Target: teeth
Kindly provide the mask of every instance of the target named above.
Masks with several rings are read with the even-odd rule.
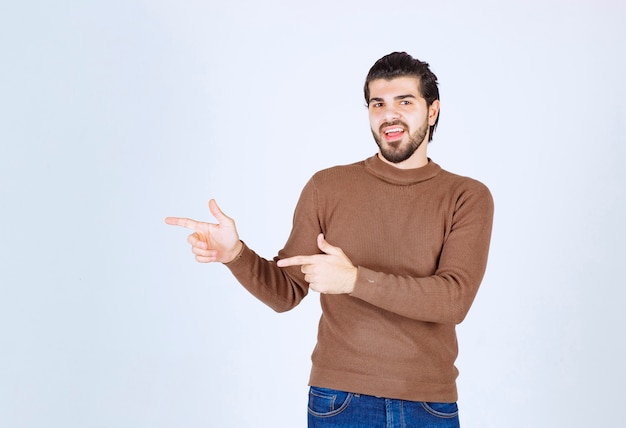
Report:
[[[402,132],[404,130],[401,128],[392,128],[394,129],[389,129],[385,131],[385,134],[396,133],[398,132]]]

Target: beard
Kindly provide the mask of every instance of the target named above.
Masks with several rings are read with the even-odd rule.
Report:
[[[423,125],[411,134],[408,125],[402,121],[386,122],[381,125],[377,134],[372,128],[373,136],[380,150],[381,155],[388,161],[392,163],[400,163],[410,158],[425,140],[429,128],[428,119],[426,119]],[[405,129],[408,135],[408,142],[403,145],[403,140],[395,141],[390,143],[384,142],[381,136],[383,133],[382,128],[396,125],[400,125]]]

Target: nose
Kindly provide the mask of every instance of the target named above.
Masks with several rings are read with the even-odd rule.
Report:
[[[385,107],[384,116],[385,121],[390,122],[391,122],[395,121],[399,119],[399,114],[394,105],[389,105]]]

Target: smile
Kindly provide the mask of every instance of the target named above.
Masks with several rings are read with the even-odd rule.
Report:
[[[386,130],[383,132],[387,135],[403,133],[404,131],[404,129],[400,127],[394,127]]]
[[[384,138],[385,136],[386,141],[391,142],[397,141],[400,140],[403,136],[405,131],[403,127],[399,126],[391,126],[383,130]]]

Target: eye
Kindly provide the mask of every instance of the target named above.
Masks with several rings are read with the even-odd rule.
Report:
[[[402,105],[408,105],[412,104],[411,101],[407,100],[403,100],[399,103]]]
[[[371,103],[370,106],[372,108],[378,108],[382,107],[383,103],[381,102],[373,102],[375,103]]]

